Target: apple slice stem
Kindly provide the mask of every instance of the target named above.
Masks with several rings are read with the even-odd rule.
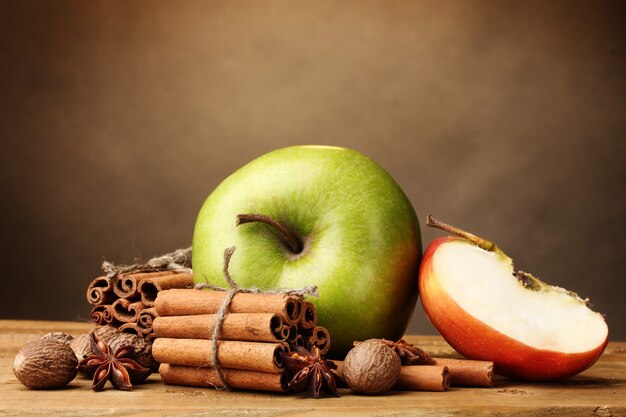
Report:
[[[451,225],[445,223],[440,221],[431,215],[426,216],[426,226],[434,227],[461,237],[469,241],[479,247],[487,251],[501,253],[501,250],[493,243],[483,238],[477,236],[473,234]]]
[[[272,226],[279,234],[287,244],[293,253],[297,254],[303,251],[303,245],[300,239],[287,227],[271,217],[263,214],[249,213],[251,214],[238,214],[236,225],[238,226],[246,223],[261,222]]]

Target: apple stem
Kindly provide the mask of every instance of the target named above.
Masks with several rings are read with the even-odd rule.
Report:
[[[426,219],[426,225],[428,226],[437,228],[456,235],[461,237],[469,241],[479,247],[487,251],[496,252],[501,252],[501,250],[493,243],[485,239],[451,225],[445,223],[440,221],[432,216],[433,215],[428,215]]]
[[[303,245],[301,241],[290,229],[269,216],[262,214],[252,214],[241,214],[237,215],[237,220],[236,225],[238,226],[246,223],[261,222],[269,225],[276,229],[279,234],[290,248],[292,252],[297,254],[303,251]]]

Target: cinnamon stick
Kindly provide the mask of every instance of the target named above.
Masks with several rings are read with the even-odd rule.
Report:
[[[121,332],[133,334],[142,337],[144,337],[145,334],[143,330],[137,324],[137,323],[132,322],[134,323],[125,323],[120,326],[118,330]]]
[[[158,316],[184,315],[213,314],[217,313],[228,293],[221,291],[186,289],[171,289],[158,292],[155,304]],[[269,313],[282,314],[285,321],[289,323],[296,323],[301,316],[302,299],[282,294],[262,294],[238,293],[233,298],[229,308],[229,313]]]
[[[444,366],[432,365],[411,365],[407,366],[402,366],[398,379],[393,388],[395,390],[418,391],[446,391],[450,386],[450,377],[448,368]]]
[[[132,298],[139,295],[138,286],[140,282],[146,279],[167,275],[171,275],[172,271],[161,271],[157,272],[141,273],[121,275],[115,278],[113,282],[113,290],[116,295],[121,298]]]
[[[330,348],[331,340],[329,331],[325,327],[321,326],[315,326],[311,333],[310,343],[315,345],[319,347],[322,354],[326,354]]]
[[[286,352],[289,348],[283,343],[269,343],[234,341],[218,341],[217,359],[221,367],[273,373],[282,372],[283,362],[280,352]],[[152,355],[157,362],[169,364],[202,367],[212,365],[211,356],[212,344],[211,340],[197,339],[178,339],[157,337],[154,341],[152,348]]]
[[[138,316],[137,321],[137,325],[146,333],[152,331],[154,319],[157,317],[156,309],[153,307],[149,308],[146,308],[141,311]]]
[[[96,325],[100,325],[111,324],[116,322],[112,314],[111,305],[98,305],[93,307],[90,313],[90,318],[94,321]]]
[[[314,328],[317,324],[317,315],[316,310],[314,306],[311,302],[307,301],[303,301],[302,306],[302,314],[298,326],[302,329],[309,329]]]
[[[171,385],[179,385],[220,388],[222,385],[213,368],[184,366],[162,363],[159,368],[159,373],[164,383]],[[280,392],[286,391],[286,374],[267,373],[254,371],[222,368],[222,372],[228,385],[233,388]]]
[[[288,328],[286,341],[289,343],[295,343],[298,334],[298,326],[296,325],[289,325]]]
[[[436,361],[436,365],[445,366],[449,369],[450,378],[452,386],[481,387],[493,387],[493,362],[487,361],[481,361],[443,358],[432,358]]]
[[[173,274],[153,277],[145,279],[138,284],[138,290],[141,295],[141,299],[144,304],[149,307],[153,307],[158,293],[161,291],[174,288],[187,288],[193,286],[193,278],[191,274],[185,273],[175,273]]]
[[[300,334],[298,334],[295,339],[292,343],[292,347],[293,346],[305,347],[305,341],[302,335]]]
[[[283,323],[280,315],[270,313],[230,313],[225,316],[219,336],[219,340],[231,340],[265,342],[272,342],[283,341],[287,338],[283,331]],[[154,319],[153,326],[156,337],[198,339],[210,339],[215,329],[217,315],[212,314],[204,315],[180,316],[159,316]]]
[[[113,284],[112,279],[106,276],[101,276],[92,280],[87,289],[87,293],[86,293],[88,302],[93,305],[97,305],[110,304],[117,298],[113,291]]]
[[[113,303],[111,309],[114,318],[119,321],[125,323],[136,322],[141,311],[145,308],[144,304],[140,301],[134,301],[124,298],[120,298]]]

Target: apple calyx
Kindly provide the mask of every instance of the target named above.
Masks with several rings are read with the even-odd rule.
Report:
[[[501,250],[497,245],[492,242],[456,227],[442,222],[431,215],[428,215],[425,222],[427,226],[434,227],[458,236],[479,247],[484,250],[498,254],[511,260],[512,265],[514,266],[512,259]],[[513,268],[513,274],[522,285],[527,289],[534,291],[554,291],[563,293],[590,307],[589,299],[583,299],[576,293],[557,286],[550,285],[545,283],[538,278],[529,273]]]
[[[300,237],[292,230],[288,227],[282,224],[273,218],[267,215],[254,213],[250,213],[248,214],[238,214],[237,217],[236,226],[248,223],[259,222],[264,223],[274,228],[278,233],[278,234],[293,254],[300,254],[303,250],[304,246]]]

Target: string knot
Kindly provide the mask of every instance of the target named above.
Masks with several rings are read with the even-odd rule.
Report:
[[[173,252],[149,259],[146,263],[137,263],[129,265],[116,265],[107,261],[103,262],[101,268],[109,278],[113,278],[119,275],[146,272],[170,271],[192,273],[192,247],[182,249],[178,249]]]

